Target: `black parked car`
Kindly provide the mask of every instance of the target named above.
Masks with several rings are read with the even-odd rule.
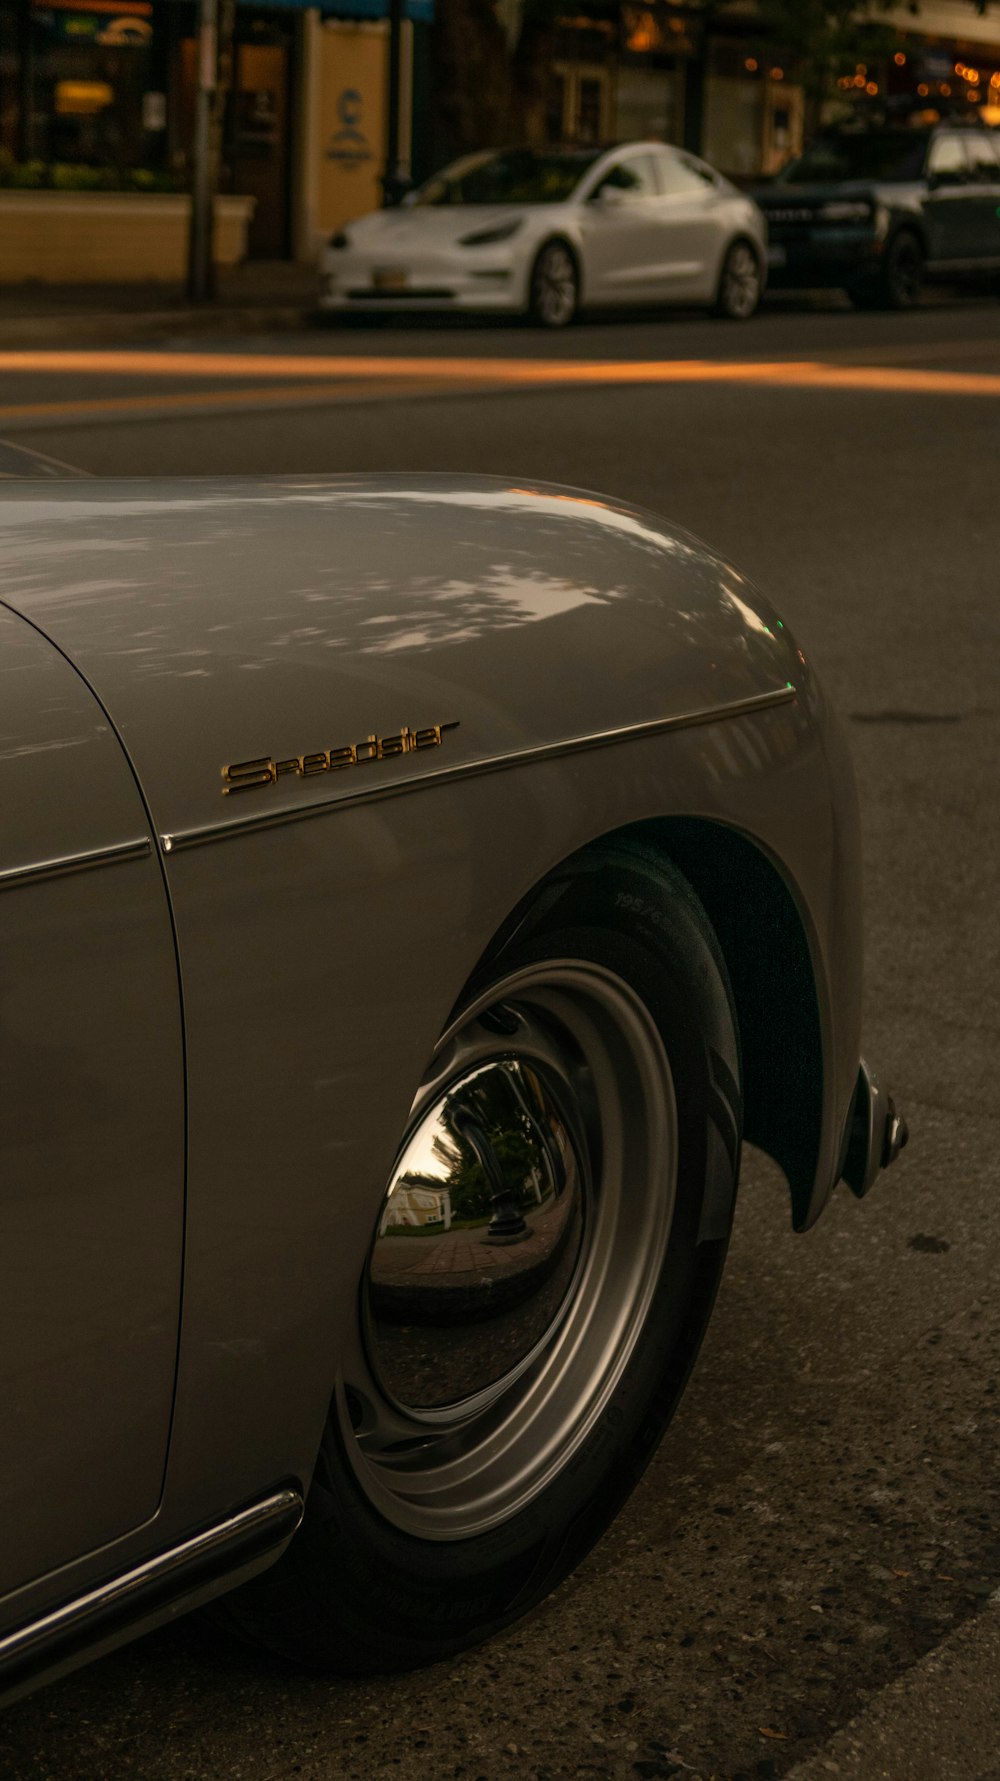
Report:
[[[916,301],[925,276],[951,279],[1000,276],[1000,143],[987,126],[946,123],[930,128],[837,129],[821,134],[773,180],[753,193],[769,224],[769,283],[772,287],[842,287],[858,307],[907,308]]]

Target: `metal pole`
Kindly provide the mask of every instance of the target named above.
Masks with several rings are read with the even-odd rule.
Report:
[[[407,185],[400,163],[399,149],[400,135],[401,65],[402,34],[405,0],[389,0],[388,82],[386,148],[386,165],[383,177],[383,201],[386,206],[399,204]]]
[[[192,164],[192,183],[188,273],[188,296],[194,302],[204,301],[214,296],[214,259],[213,255],[215,172],[212,150],[212,123],[214,98],[217,82],[218,44],[218,0],[199,0],[198,25],[198,72]]]

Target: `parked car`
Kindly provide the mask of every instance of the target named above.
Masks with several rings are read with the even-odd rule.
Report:
[[[769,280],[774,287],[842,287],[858,307],[908,308],[917,301],[924,279],[996,278],[1000,271],[1000,148],[996,134],[985,127],[946,123],[933,128],[838,129],[819,136],[772,181],[754,191],[769,226]]]
[[[319,302],[324,311],[448,308],[529,314],[538,324],[555,329],[569,324],[583,306],[667,303],[705,305],[732,319],[747,319],[756,310],[764,284],[767,242],[757,205],[697,157],[655,142],[638,142],[607,150],[481,152],[461,158],[411,194],[403,205],[367,215],[335,233],[321,256]]]
[[[860,1057],[861,955],[858,818],[846,739],[801,648],[761,593],[709,549],[640,508],[560,488],[470,476],[6,483],[0,491],[0,914],[3,922],[0,1131],[0,1694],[12,1695],[222,1591],[242,1633],[313,1668],[384,1671],[444,1657],[519,1617],[576,1564],[627,1497],[670,1417],[697,1353],[726,1255],[744,1135],[778,1159],[799,1231],[813,1225],[841,1176],[861,1195],[898,1150],[905,1128]]]

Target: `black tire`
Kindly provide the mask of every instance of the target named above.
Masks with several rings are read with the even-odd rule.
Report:
[[[551,329],[567,327],[575,318],[579,307],[580,293],[579,271],[575,257],[566,242],[557,239],[548,242],[540,249],[532,268],[529,286],[528,316],[535,325]]]
[[[848,286],[848,295],[857,309],[905,310],[913,307],[919,300],[924,274],[924,251],[918,238],[911,230],[902,229],[890,240],[882,260],[876,272]]]
[[[596,986],[622,1009],[621,1045],[633,1019],[653,1055],[666,1057],[676,1110],[649,1114],[651,1135],[668,1119],[673,1147],[643,1149],[643,1133],[622,1120],[618,1153],[602,1125],[589,1202],[581,1185],[580,1262],[564,1301],[563,1321],[546,1326],[541,1350],[488,1414],[508,1416],[514,1455],[518,1393],[536,1445],[539,1403],[555,1402],[572,1368],[556,1369],[559,1347],[581,1346],[572,1321],[585,1292],[593,1324],[604,1311],[623,1325],[624,1296],[613,1297],[608,1283],[639,1278],[614,1266],[614,1247],[596,1264],[603,1231],[626,1257],[634,1224],[645,1256],[644,1220],[660,1218],[663,1231],[630,1346],[608,1359],[583,1356],[596,1375],[584,1413],[567,1400],[553,1426],[571,1433],[526,1501],[479,1532],[425,1538],[412,1524],[410,1503],[394,1502],[392,1466],[388,1483],[361,1453],[363,1418],[350,1415],[351,1380],[342,1380],[332,1405],[301,1528],[277,1564],[229,1598],[229,1612],[244,1635],[310,1668],[349,1674],[389,1672],[439,1660],[487,1637],[530,1609],[576,1565],[612,1519],[646,1466],[682,1392],[709,1317],[732,1225],[741,1129],[738,1038],[724,964],[703,910],[684,879],[658,858],[630,845],[589,848],[552,879],[469,987],[463,1005],[507,1052],[515,1045],[510,1020],[526,1022],[548,1006],[546,1041],[563,1032],[556,1015],[571,1006],[566,982]],[[607,1086],[603,1075],[586,1084],[593,1057],[576,1032],[557,1041],[571,1058],[578,1097],[591,1123]],[[608,1042],[618,1084],[627,1083],[635,1054]],[[398,1476],[421,1478],[422,1449]],[[546,1399],[531,1398],[534,1374],[548,1382]],[[634,1124],[646,1128],[647,1110],[635,1103]],[[621,1225],[609,1222],[608,1205],[622,1208]],[[462,1012],[448,1034],[466,1032]],[[618,1372],[600,1373],[617,1356]]]
[[[724,319],[738,321],[750,319],[759,306],[763,292],[764,279],[759,253],[750,241],[743,237],[730,243],[722,264],[714,306],[714,313]]]

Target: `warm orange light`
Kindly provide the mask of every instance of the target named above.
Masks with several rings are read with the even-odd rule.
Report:
[[[784,72],[782,68],[778,67],[771,67],[770,74],[771,79],[778,81],[782,80],[784,77]]]
[[[637,22],[630,31],[627,38],[627,48],[634,53],[646,53],[656,49],[656,33],[652,17],[648,17]]]
[[[55,83],[54,92],[54,109],[57,116],[71,116],[88,117],[97,115],[114,103],[114,90],[108,83],[102,81],[62,80]]]
[[[979,83],[980,79],[980,71],[973,67],[966,67],[965,72],[965,77],[969,83],[975,85]]]
[[[894,61],[897,66],[904,66],[907,60],[906,55],[902,52],[896,52],[894,56]]]
[[[940,84],[939,91],[944,97],[950,97],[952,90],[951,85],[945,82]]]
[[[924,97],[928,96],[929,92],[928,84],[922,83],[918,85],[917,91],[919,96]]]
[[[853,77],[853,81],[852,83],[855,88],[863,89],[866,83],[864,75],[858,74]]]
[[[860,74],[867,75],[867,65],[860,63],[856,65],[855,74]]]
[[[745,68],[751,72],[756,72],[758,68],[758,61],[752,57],[748,57],[745,61]]]

